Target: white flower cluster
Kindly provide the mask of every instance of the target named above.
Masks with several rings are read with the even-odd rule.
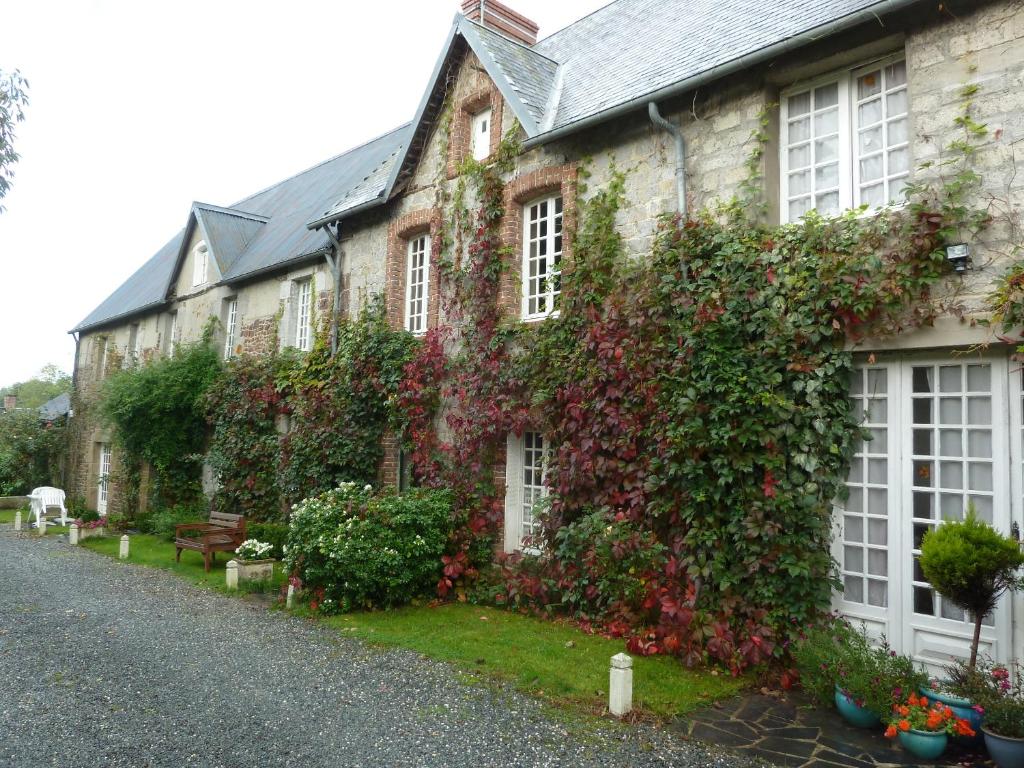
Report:
[[[273,548],[273,544],[261,542],[255,539],[246,539],[234,552],[243,560],[260,560],[268,557]]]

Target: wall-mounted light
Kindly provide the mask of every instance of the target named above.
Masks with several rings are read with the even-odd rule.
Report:
[[[969,247],[966,243],[950,244],[946,248],[947,259],[957,274],[961,274],[970,268],[971,260]]]

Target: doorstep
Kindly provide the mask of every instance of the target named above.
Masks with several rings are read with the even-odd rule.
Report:
[[[779,696],[754,693],[723,701],[677,720],[672,726],[687,738],[723,747],[788,768],[890,768],[925,765],[964,766],[990,766],[985,755],[965,750],[954,743],[937,763],[923,763],[883,736],[881,730],[858,729],[847,724],[834,709],[817,708],[800,694],[786,693]]]

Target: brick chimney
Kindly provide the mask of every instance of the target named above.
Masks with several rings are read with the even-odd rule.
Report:
[[[15,410],[16,406],[17,399],[15,395],[5,395],[3,401],[3,409],[6,413]]]
[[[462,4],[462,13],[468,19],[482,24],[528,46],[536,44],[539,26],[531,20],[519,14],[496,0],[464,0]],[[481,5],[484,5],[484,17],[481,23]]]

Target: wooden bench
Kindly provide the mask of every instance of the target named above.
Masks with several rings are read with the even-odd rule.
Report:
[[[209,572],[214,561],[216,551],[233,551],[246,540],[245,516],[218,512],[211,510],[208,522],[201,522],[180,524],[175,527],[176,562],[180,562],[181,553],[184,548],[201,552],[204,558],[205,571]]]

